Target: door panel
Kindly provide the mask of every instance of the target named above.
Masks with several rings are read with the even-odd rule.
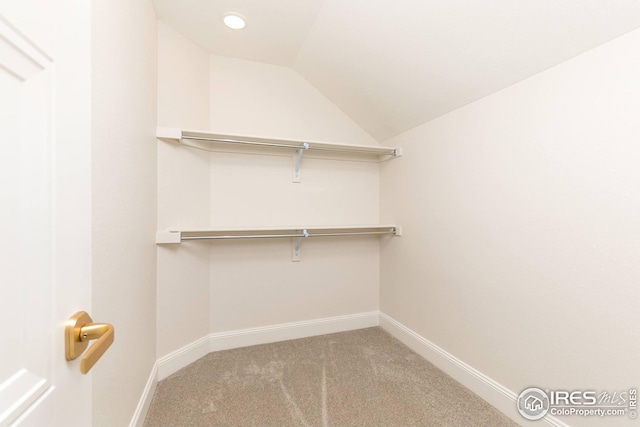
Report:
[[[4,302],[0,316],[0,335],[3,357],[0,372],[0,425],[8,425],[52,386],[51,374],[49,331],[41,325],[50,325],[52,316],[51,291],[52,286],[51,265],[51,148],[53,140],[51,119],[53,86],[50,60],[35,48],[31,41],[17,31],[5,18],[0,23],[0,83],[0,130],[5,137],[0,162],[0,236],[0,256],[4,265],[0,272],[0,300]]]
[[[85,255],[90,244],[90,227],[80,227],[74,236],[74,245],[62,241],[69,237],[60,234],[61,224],[90,222],[90,193],[85,182],[76,183],[64,180],[77,169],[84,171],[79,177],[90,182],[90,156],[86,154],[90,134],[88,44],[78,50],[74,38],[88,37],[88,6],[77,8],[75,0],[0,0],[0,336],[0,426],[90,426],[90,379],[81,375],[76,365],[64,362],[62,327],[65,319],[79,309],[90,310],[90,259]],[[71,258],[76,260],[75,270],[81,272],[82,281],[67,271]],[[80,130],[74,133],[70,126],[75,119]],[[59,214],[73,210],[67,219]],[[75,200],[63,196],[76,192]],[[77,161],[73,163],[60,160],[69,158]]]

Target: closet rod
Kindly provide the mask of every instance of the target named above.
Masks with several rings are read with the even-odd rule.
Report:
[[[342,236],[365,235],[370,235],[397,234],[396,229],[393,229],[388,231],[355,232],[333,233],[307,233],[306,235],[302,233],[296,234],[273,234],[269,235],[265,234],[251,235],[235,235],[199,236],[189,236],[181,237],[181,241],[192,240],[202,240],[225,239],[243,239],[266,238],[293,238],[298,237],[302,238],[311,237],[321,237]]]
[[[319,151],[341,152],[348,153],[354,153],[374,155],[383,155],[398,156],[398,151],[394,148],[390,148],[388,149],[382,148],[378,150],[370,150],[354,148],[324,147],[316,146],[312,143],[291,144],[273,143],[254,141],[219,138],[211,137],[205,137],[189,136],[183,135],[181,139],[207,141],[220,143],[259,146],[277,147],[281,148],[300,149],[305,149]]]

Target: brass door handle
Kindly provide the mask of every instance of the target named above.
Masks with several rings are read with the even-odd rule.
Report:
[[[90,340],[97,340],[89,349],[81,360],[80,367],[81,372],[86,375],[105,352],[110,347],[114,340],[114,328],[111,324],[103,323],[93,323],[91,318],[85,311],[79,311],[69,318],[65,327],[65,354],[66,360],[73,360],[79,357],[86,349]]]

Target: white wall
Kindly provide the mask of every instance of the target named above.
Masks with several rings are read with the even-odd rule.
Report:
[[[193,242],[158,247],[158,357],[163,357],[211,333],[377,310],[379,301],[379,239],[365,238],[304,241],[301,263],[291,262],[291,241]],[[158,229],[201,228],[230,226],[350,224],[377,223],[379,215],[379,164],[360,159],[305,155],[302,165],[302,184],[292,184],[293,151],[238,150],[217,146],[213,154],[159,140],[158,145]],[[158,28],[158,126],[211,130],[223,133],[369,144],[378,144],[295,72],[288,68],[210,55],[192,42],[160,22]]]
[[[640,29],[506,89],[425,124],[384,143],[404,147],[405,156],[381,167],[381,216],[383,221],[403,224],[404,236],[381,246],[381,311],[516,393],[529,386],[565,389],[623,390],[640,384],[640,371],[636,368],[640,345],[640,285],[640,193],[640,55]],[[574,425],[601,425],[602,420],[573,417],[564,420]]]
[[[154,243],[156,224],[156,140],[154,136],[156,121],[156,20],[151,1],[92,2],[91,37],[92,107],[92,236],[92,316],[95,321],[112,323],[115,327],[115,342],[92,371],[93,379],[93,425],[114,427],[129,425],[156,358],[156,251]]]
[[[379,299],[379,245],[377,237],[317,239],[302,242],[301,262],[291,262],[292,240],[217,242],[211,244],[211,332],[219,332],[378,310]],[[225,151],[211,155],[211,226],[253,226],[359,224],[376,224],[379,218],[379,166],[377,162],[348,159],[323,158],[305,154],[302,164],[302,183],[292,184],[293,151],[272,151],[257,156],[254,151],[232,153]],[[215,132],[363,144],[378,144],[292,69],[278,66],[218,56],[211,56],[211,127]]]
[[[377,145],[377,141],[358,126],[350,118],[295,71],[287,67],[215,55],[211,55],[211,125],[214,130],[221,133],[253,134],[283,138],[314,140],[343,143]]]
[[[161,357],[208,334],[209,314],[209,247],[205,242],[176,246],[157,246],[158,262],[158,343],[157,356]],[[209,124],[209,55],[190,41],[158,21],[158,126],[207,129]],[[209,153],[196,150],[188,150],[176,144],[158,141],[158,230],[173,228],[196,228],[209,225]]]

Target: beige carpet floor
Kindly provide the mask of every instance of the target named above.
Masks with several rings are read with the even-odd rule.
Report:
[[[378,327],[211,353],[160,382],[156,391],[144,427],[233,426],[466,426],[512,426],[516,424],[476,395]]]

